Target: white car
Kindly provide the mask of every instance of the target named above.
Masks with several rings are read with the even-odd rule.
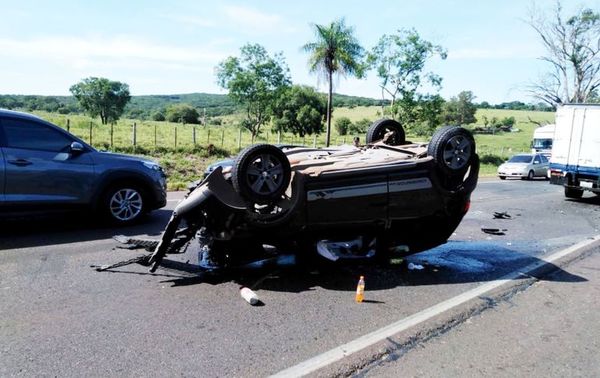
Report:
[[[547,178],[547,173],[549,166],[549,161],[543,154],[518,154],[509,159],[509,160],[498,167],[498,177],[503,180],[509,177],[518,177],[518,178],[531,180],[535,177],[542,177]]]

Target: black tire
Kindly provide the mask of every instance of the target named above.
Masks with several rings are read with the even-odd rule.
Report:
[[[565,197],[575,199],[579,199],[581,198],[583,194],[583,191],[584,190],[566,187],[564,189],[564,193]]]
[[[435,162],[443,173],[451,175],[461,175],[466,172],[475,154],[475,142],[471,133],[467,130],[458,126],[444,126],[435,132],[428,146],[427,152],[429,156],[432,156]]]
[[[405,132],[403,128],[400,123],[394,120],[390,119],[380,119],[371,124],[368,129],[366,137],[366,144],[374,143],[378,141],[383,140],[385,136],[388,132],[394,132],[388,140],[386,140],[385,144],[394,146],[397,145],[401,145],[406,143]]]
[[[266,144],[257,144],[246,148],[242,150],[235,160],[233,165],[231,178],[234,189],[243,197],[250,202],[260,204],[266,204],[279,199],[286,190],[290,182],[291,174],[291,169],[289,161],[286,155],[278,148],[272,145]]]
[[[498,177],[502,180],[506,180],[506,176],[500,176]]]
[[[99,209],[103,216],[109,223],[117,225],[127,225],[136,223],[146,213],[146,198],[143,189],[136,184],[128,183],[123,183],[110,186],[104,193],[102,197]]]
[[[535,176],[535,174],[533,170],[530,170],[528,173],[527,180],[533,180]]]

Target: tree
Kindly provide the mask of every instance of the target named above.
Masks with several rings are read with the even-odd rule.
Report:
[[[336,131],[337,129],[338,134],[342,136],[347,135],[348,131],[352,128],[352,124],[351,120],[347,117],[339,117],[341,118],[336,118],[335,125]]]
[[[275,131],[288,131],[301,137],[307,135],[318,134],[323,131],[323,122],[326,112],[326,103],[324,98],[312,88],[305,86],[299,86],[295,85],[290,88],[281,95],[277,100],[273,109],[274,121],[273,125]]]
[[[219,85],[229,91],[228,96],[244,107],[246,117],[242,122],[242,127],[247,128],[251,133],[253,138],[259,134],[261,126],[270,120],[273,106],[275,101],[286,88],[290,85],[289,70],[281,53],[270,56],[262,46],[257,44],[247,44],[241,48],[241,57],[228,57],[217,66],[216,73]]]
[[[546,50],[546,55],[539,58],[549,64],[549,72],[542,77],[537,83],[530,86],[531,93],[537,98],[552,106],[568,103],[584,103],[592,100],[594,94],[600,87],[600,14],[590,9],[583,9],[565,20],[562,14],[562,6],[558,0],[552,16],[548,17],[538,10],[532,10],[528,23],[538,34]]]
[[[324,76],[328,83],[327,111],[326,120],[327,127],[326,138],[326,147],[330,146],[333,85],[333,78],[334,74],[351,75],[359,78],[363,77],[364,67],[361,61],[364,55],[364,50],[358,42],[354,35],[354,28],[346,26],[344,18],[332,22],[328,25],[321,25],[313,24],[316,41],[305,44],[301,49],[310,54],[309,63],[310,71],[318,73]]]
[[[77,100],[81,108],[92,117],[100,116],[102,124],[106,124],[117,121],[123,113],[125,107],[131,98],[128,84],[110,80],[105,78],[89,77],[70,87],[70,91]]]
[[[195,108],[189,104],[176,104],[169,106],[166,110],[165,117],[167,121],[172,122],[184,123],[191,124],[199,124],[199,114],[196,108]]]
[[[464,125],[474,123],[476,122],[475,114],[477,109],[473,101],[475,97],[471,91],[461,91],[457,97],[452,97],[449,101],[445,103],[444,110],[444,120],[448,123],[455,123],[459,125]]]
[[[394,105],[400,99],[405,103],[410,103],[418,96],[417,92],[424,82],[439,90],[443,78],[431,72],[423,73],[427,60],[437,55],[442,59],[447,58],[447,52],[443,47],[436,45],[421,38],[415,29],[406,30],[401,29],[394,35],[383,35],[368,55],[367,60],[370,67],[375,69],[380,80],[382,98],[385,102],[385,94],[389,95],[392,99],[391,103],[392,115],[396,116]]]

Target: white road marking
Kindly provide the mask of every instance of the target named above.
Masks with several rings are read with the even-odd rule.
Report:
[[[375,331],[332,349],[273,375],[273,377],[297,377],[306,375],[340,360],[354,353],[384,340],[396,334],[430,319],[453,308],[465,303],[482,295],[532,272],[547,264],[551,263],[600,241],[600,234],[588,240],[585,240],[570,247],[552,254],[519,270],[508,274],[497,280],[486,283],[459,295],[437,304],[401,320],[397,321]]]

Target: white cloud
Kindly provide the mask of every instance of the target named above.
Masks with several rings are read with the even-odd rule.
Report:
[[[251,32],[293,32],[294,28],[289,25],[280,15],[265,13],[248,7],[240,6],[226,6],[222,9],[225,14],[234,24]]]
[[[529,46],[514,46],[510,47],[482,48],[464,48],[448,51],[448,59],[464,60],[483,59],[495,59],[538,58],[541,54],[540,50]]]
[[[169,14],[162,17],[178,23],[185,24],[197,27],[206,28],[211,28],[217,26],[216,22],[213,20],[201,17],[195,16],[183,15]]]
[[[77,69],[87,68],[98,63],[105,65],[113,64],[119,66],[129,61],[135,61],[147,63],[176,65],[181,67],[199,65],[215,65],[227,55],[204,46],[177,47],[155,44],[144,40],[126,37],[117,37],[107,38],[95,36],[89,38],[54,36],[22,40],[18,39],[0,38],[0,56],[5,56],[11,58],[33,58],[43,60],[57,61]]]

